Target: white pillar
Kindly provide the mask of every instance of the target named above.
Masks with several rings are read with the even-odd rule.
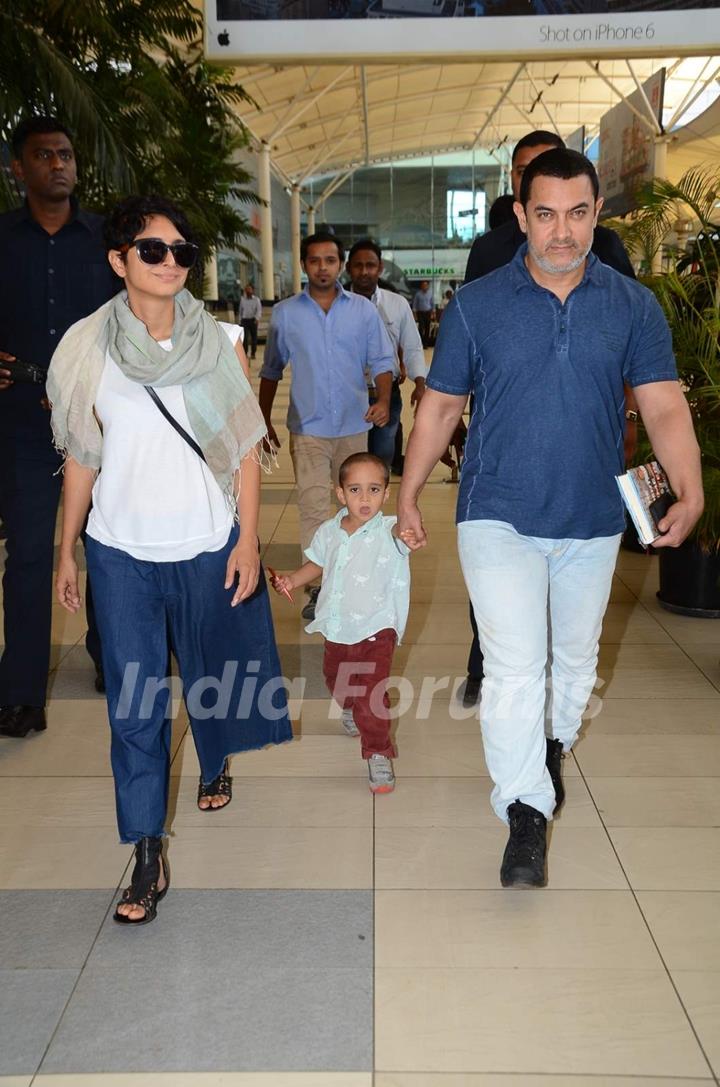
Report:
[[[316,229],[315,222],[315,206],[310,206],[307,211],[307,234],[309,235],[314,234]]]
[[[208,301],[218,301],[218,277],[217,258],[214,251],[209,258],[205,261],[203,272],[203,300]]]
[[[660,179],[667,179],[667,171],[668,142],[666,137],[661,136],[656,138],[655,145],[654,176]],[[652,272],[659,275],[662,271],[663,244],[661,243],[652,260]]]
[[[271,193],[270,150],[268,146],[263,144],[258,155],[258,193],[262,203],[260,209],[261,231],[262,299],[270,301],[274,300],[274,268]]]
[[[301,288],[300,241],[300,191],[297,184],[293,184],[291,192],[291,223],[292,285],[293,293],[298,293]]]

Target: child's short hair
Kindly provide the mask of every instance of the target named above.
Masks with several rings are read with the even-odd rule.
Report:
[[[383,475],[386,488],[389,484],[390,478],[390,470],[388,464],[375,455],[368,452],[360,452],[351,455],[344,460],[339,469],[339,487],[343,487],[349,471],[355,464],[366,463],[373,464],[379,468]]]

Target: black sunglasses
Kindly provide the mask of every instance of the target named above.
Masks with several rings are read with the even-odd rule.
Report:
[[[172,253],[175,264],[185,269],[190,269],[195,265],[199,254],[199,248],[196,244],[185,241],[180,241],[169,244],[157,238],[143,238],[132,243],[140,260],[144,263],[151,265],[159,265],[165,261],[168,251]],[[131,246],[126,244],[121,247],[120,252],[127,253]]]

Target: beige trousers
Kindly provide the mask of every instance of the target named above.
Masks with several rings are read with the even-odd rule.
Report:
[[[298,494],[301,545],[303,553],[302,562],[306,561],[304,550],[310,543],[316,531],[332,514],[330,498],[338,481],[339,468],[343,461],[352,454],[367,451],[367,432],[339,438],[324,438],[290,433],[290,450]]]

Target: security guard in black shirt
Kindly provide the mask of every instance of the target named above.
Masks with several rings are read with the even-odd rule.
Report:
[[[60,458],[53,447],[49,413],[42,377],[65,330],[109,300],[122,286],[109,267],[102,244],[102,217],[80,209],[72,194],[78,177],[70,133],[53,117],[33,117],[20,124],[12,136],[13,174],[25,186],[26,204],[0,216],[0,513],[7,535],[7,556],[3,581],[5,646],[0,663],[0,736],[22,737],[46,727],[44,710],[50,659],[54,533],[62,479]],[[102,683],[100,651],[87,593],[89,630],[86,644],[96,666],[98,686]],[[27,380],[34,373],[40,384]]]
[[[501,225],[475,238],[466,266],[465,283],[469,283],[509,263],[526,239],[520,228],[516,217],[513,215]],[[526,166],[538,155],[554,147],[564,147],[564,141],[555,133],[540,130],[529,133],[519,140],[513,151],[511,171],[511,177],[514,199],[518,199],[521,178]],[[601,261],[627,276],[635,278],[634,270],[621,240],[614,231],[599,225],[595,228],[592,250]]]

